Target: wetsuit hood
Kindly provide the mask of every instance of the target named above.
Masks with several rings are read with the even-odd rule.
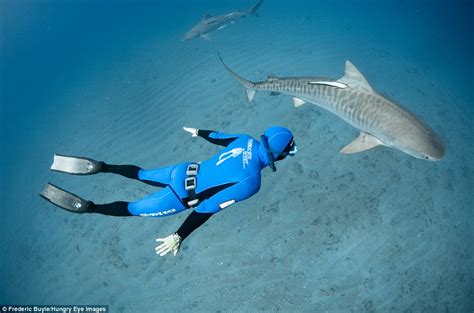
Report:
[[[296,146],[293,139],[293,135],[291,131],[287,128],[278,126],[274,126],[267,129],[261,137],[260,144],[258,150],[258,154],[263,168],[269,165],[273,171],[276,171],[276,166],[275,168],[274,162],[283,159],[288,155],[294,155],[296,152]]]

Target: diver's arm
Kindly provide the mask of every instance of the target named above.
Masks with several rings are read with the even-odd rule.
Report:
[[[197,212],[194,210],[186,219],[176,233],[180,236],[182,242],[189,234],[190,234],[195,230],[206,222],[213,214],[214,213],[201,213]]]
[[[159,254],[160,256],[164,256],[170,252],[172,252],[175,257],[179,250],[182,241],[190,234],[196,229],[206,222],[214,213],[201,213],[193,211],[186,219],[176,233],[170,235],[164,238],[157,238],[155,242],[160,242],[162,243],[155,248],[156,254]]]
[[[196,137],[199,136],[214,144],[223,146],[227,146],[232,142],[240,136],[238,135],[231,135],[218,132],[210,130],[201,130],[196,128],[184,127],[182,128],[187,132],[191,133],[192,137]]]
[[[211,130],[197,130],[197,136],[201,137],[210,142],[217,145],[223,146],[227,146],[231,143],[238,138],[238,135],[230,135],[218,132]]]

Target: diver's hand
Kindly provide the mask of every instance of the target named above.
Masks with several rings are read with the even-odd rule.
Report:
[[[183,127],[183,130],[192,134],[192,137],[197,137],[198,135],[198,129],[194,128]]]
[[[164,238],[158,238],[157,237],[156,242],[161,242],[163,243],[155,248],[156,254],[159,254],[160,256],[164,256],[170,252],[173,252],[174,256],[176,256],[179,250],[180,245],[181,241],[181,237],[176,233]]]

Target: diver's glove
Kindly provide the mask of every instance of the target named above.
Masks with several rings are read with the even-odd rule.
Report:
[[[198,135],[198,129],[195,128],[183,127],[183,130],[188,132],[192,134],[192,137],[197,137]]]
[[[181,241],[181,237],[176,233],[164,238],[158,238],[157,237],[156,242],[163,242],[163,243],[155,248],[156,254],[159,254],[160,256],[164,256],[170,252],[173,252],[174,256],[176,256],[179,250],[180,245]]]

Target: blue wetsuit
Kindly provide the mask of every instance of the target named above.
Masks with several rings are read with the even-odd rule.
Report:
[[[197,177],[197,184],[196,191],[197,197],[200,201],[194,211],[201,213],[215,213],[229,205],[246,199],[258,192],[261,184],[261,170],[266,164],[262,163],[258,155],[259,142],[248,135],[229,135],[217,132],[200,130],[197,135],[225,148],[212,158],[201,163]],[[186,172],[187,167],[190,162],[154,170],[140,170],[137,177],[141,180],[154,182],[167,187],[139,201],[129,203],[128,208],[132,215],[151,216],[158,217],[178,213],[188,208],[186,204],[189,192],[185,190],[184,181],[187,177]]]
[[[195,229],[201,225],[213,214],[237,202],[247,199],[259,191],[261,183],[261,170],[269,164],[266,154],[258,141],[250,136],[242,134],[232,135],[206,130],[199,130],[197,135],[212,143],[226,147],[213,157],[201,163],[196,178],[196,197],[200,201],[177,232],[183,240]],[[187,204],[190,195],[185,188],[186,170],[189,162],[153,170],[146,170],[130,165],[108,165],[103,162],[103,172],[111,172],[137,179],[146,183],[162,187],[163,189],[149,196],[134,202],[116,202],[111,204],[99,205],[92,204],[94,212],[105,214],[122,216],[127,215],[159,217],[175,214],[190,208]],[[116,211],[117,205],[127,211],[125,215]],[[112,206],[115,211],[111,212]]]

